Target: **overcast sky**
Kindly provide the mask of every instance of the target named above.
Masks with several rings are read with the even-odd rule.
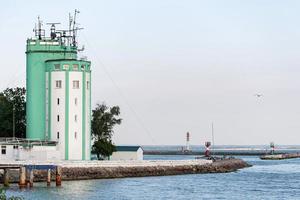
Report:
[[[278,144],[299,144],[300,134],[300,2],[296,0],[246,0],[242,1],[238,0],[133,0],[63,1],[59,0],[43,1],[21,1],[12,0],[1,2],[0,23],[0,55],[1,59],[0,90],[10,87],[25,86],[26,71],[25,60],[25,39],[34,35],[32,31],[38,15],[46,22],[62,22],[61,28],[67,27],[69,13],[77,9],[81,10],[77,21],[85,28],[80,33],[80,44],[84,44],[86,48],[85,54],[92,63],[92,105],[105,101],[108,105],[120,105],[123,121],[122,125],[116,129],[114,138],[115,144],[185,144],[185,132],[191,132],[191,144],[202,144],[211,138],[211,123],[214,123],[216,144],[267,144],[272,141]],[[255,93],[264,94],[259,99]]]

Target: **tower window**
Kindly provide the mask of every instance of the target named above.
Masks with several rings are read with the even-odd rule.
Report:
[[[57,132],[57,139],[59,139],[59,132]]]
[[[57,120],[59,123],[60,118],[59,114],[58,116],[57,114]]]
[[[77,64],[73,64],[73,70],[78,70],[79,69],[79,65]]]
[[[56,83],[56,88],[61,88],[62,86],[62,81],[61,80],[57,80]]]
[[[86,88],[87,87],[88,90],[90,86],[89,87],[90,82],[88,80],[86,84],[87,84]]]
[[[76,131],[74,135],[75,139],[77,139],[77,133]]]
[[[79,89],[79,81],[78,80],[74,80],[73,83],[73,89]]]
[[[57,99],[57,105],[61,104],[60,103],[60,99],[58,97]]]
[[[78,103],[78,99],[76,97],[75,99],[75,105],[79,104]]]
[[[68,70],[69,69],[69,65],[68,64],[64,64],[63,67],[64,70]]]
[[[60,64],[54,64],[54,68],[55,70],[59,70],[60,68]]]
[[[77,115],[75,115],[74,118],[75,122],[77,122]]]
[[[1,146],[1,154],[4,155],[6,154],[6,146]]]
[[[85,65],[81,65],[81,69],[84,70],[85,69]]]

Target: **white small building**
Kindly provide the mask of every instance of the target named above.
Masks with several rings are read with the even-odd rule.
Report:
[[[116,152],[113,152],[112,157],[111,155],[110,160],[143,160],[143,149],[139,146],[116,146]]]
[[[56,142],[27,140],[25,139],[7,139],[3,140],[4,139],[0,140],[0,150],[1,148],[0,156],[0,160],[37,160],[41,161],[52,160],[52,161],[57,160],[61,160],[61,155],[59,150],[56,144]]]

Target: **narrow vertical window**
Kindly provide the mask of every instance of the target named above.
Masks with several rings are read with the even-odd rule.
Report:
[[[77,139],[77,133],[76,131],[74,135],[75,139]]]
[[[73,89],[79,89],[79,81],[78,80],[74,80],[73,83]]]
[[[59,132],[57,132],[57,139],[59,139]]]
[[[60,116],[58,114],[57,116],[57,120],[59,123],[60,119]]]
[[[75,122],[77,122],[77,115],[75,115],[74,118]]]
[[[4,155],[6,154],[6,146],[1,146],[1,154]]]
[[[61,104],[60,103],[60,99],[58,97],[57,99],[57,105]]]
[[[78,103],[78,99],[76,97],[75,99],[75,105],[79,104]]]
[[[57,80],[56,83],[56,88],[61,88],[62,86],[62,81],[61,80]]]
[[[86,85],[87,83],[87,88],[88,90],[90,86],[89,85],[89,81],[87,81]]]

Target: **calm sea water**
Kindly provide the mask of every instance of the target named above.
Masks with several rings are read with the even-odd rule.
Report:
[[[300,199],[300,159],[295,159],[275,161],[262,161],[258,157],[250,156],[242,158],[255,166],[240,170],[237,172],[222,174],[203,174],[156,177],[129,178],[119,179],[94,180],[80,181],[73,181],[63,182],[63,186],[59,188],[53,186],[47,188],[44,183],[35,183],[34,188],[21,191],[18,189],[17,185],[13,185],[6,193],[10,195],[20,195],[27,199],[108,199],[124,200],[131,199],[153,199],[157,200],[176,199],[235,199],[239,200],[250,199]],[[193,159],[193,156],[145,156],[145,159]]]

